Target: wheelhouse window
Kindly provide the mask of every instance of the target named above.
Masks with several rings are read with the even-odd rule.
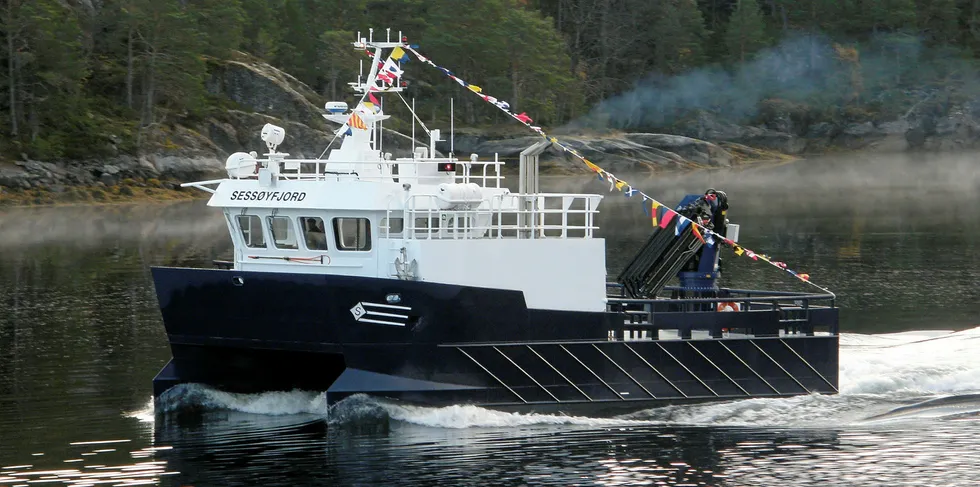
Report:
[[[368,219],[364,218],[334,218],[333,223],[337,248],[340,250],[351,251],[367,251],[371,250],[371,240],[370,223]]]
[[[238,215],[237,218],[239,228],[245,245],[251,248],[266,248],[261,220],[257,215]]]
[[[295,232],[292,223],[288,217],[275,216],[277,217],[268,217],[268,222],[273,238],[273,242],[276,248],[281,249],[298,249],[298,245]]]
[[[382,218],[379,226],[381,237],[386,238],[390,235],[401,234],[404,229],[404,219],[400,217],[395,217],[391,218]]]
[[[318,217],[301,217],[299,220],[305,242],[307,249],[323,251],[328,250],[324,224],[323,220]]]

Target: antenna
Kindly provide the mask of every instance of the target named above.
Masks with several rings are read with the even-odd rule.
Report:
[[[373,43],[373,33],[374,29],[373,28],[369,28],[369,39],[368,39],[370,43]]]
[[[386,28],[386,42],[390,42],[390,33],[391,29],[390,28]]]
[[[411,109],[413,113],[412,126],[412,154],[415,155],[416,143],[415,139],[416,135],[415,128],[416,124],[415,109],[415,98],[413,97],[412,105]]]
[[[379,117],[378,144],[378,150],[383,152],[383,118]],[[378,112],[383,114],[384,97],[382,96],[379,101],[381,102],[380,112]]]
[[[454,98],[451,97],[451,128],[450,151],[450,158],[454,152]]]

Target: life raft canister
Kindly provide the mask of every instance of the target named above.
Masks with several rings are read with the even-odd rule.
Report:
[[[735,302],[720,302],[717,306],[717,312],[730,312],[734,311],[736,312],[740,311],[740,305]]]

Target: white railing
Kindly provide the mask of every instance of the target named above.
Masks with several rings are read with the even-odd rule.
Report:
[[[592,238],[598,227],[594,225],[594,219],[601,196],[582,194],[505,194],[494,196],[482,202],[476,208],[440,208],[446,203],[435,195],[414,195],[409,197],[402,208],[389,208],[380,230],[383,238],[426,239],[491,239]]]
[[[394,182],[427,184],[436,184],[449,182],[460,183],[475,183],[483,187],[501,188],[501,181],[505,179],[501,174],[501,167],[505,164],[496,153],[493,161],[461,161],[456,158],[412,158],[370,161],[330,161],[323,159],[261,159],[257,161],[260,167],[278,166],[278,174],[281,179],[311,181],[342,180],[353,180],[375,182]],[[443,164],[456,164],[456,172],[447,171],[443,172],[438,171],[433,174],[420,174],[420,168],[431,170]],[[413,174],[398,174],[411,168]],[[477,175],[473,174],[474,165],[478,168]],[[243,179],[254,179],[258,175],[253,175]]]

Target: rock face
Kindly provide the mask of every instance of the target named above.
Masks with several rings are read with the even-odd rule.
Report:
[[[706,166],[720,167],[731,166],[733,158],[726,150],[712,143],[677,135],[635,133],[600,136],[562,136],[560,140],[594,162],[613,172],[632,171],[652,171],[662,169],[687,168]],[[495,154],[507,159],[517,158],[522,151],[543,139],[536,136],[494,139],[471,134],[456,137],[454,147],[457,157],[464,158],[471,153],[476,153],[482,158],[491,158]],[[565,172],[589,171],[581,162],[564,153],[559,147],[553,145],[545,153],[550,157],[542,157],[542,170],[555,170]],[[437,146],[446,153],[449,149],[447,142]]]
[[[254,61],[249,62],[231,61],[213,62],[210,69],[210,77],[205,86],[209,93],[216,96],[223,96],[254,112],[273,116],[285,122],[294,122],[321,129],[325,127],[325,122],[321,115],[322,101],[312,90],[300,81],[268,64]]]
[[[739,125],[725,121],[710,113],[702,110],[698,112],[694,118],[680,124],[676,128],[679,133],[694,138],[719,142],[731,142],[753,147],[763,148],[777,151],[787,154],[801,154],[806,148],[806,141],[794,134],[765,127]],[[784,121],[781,128],[790,128],[789,124]]]

